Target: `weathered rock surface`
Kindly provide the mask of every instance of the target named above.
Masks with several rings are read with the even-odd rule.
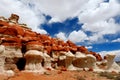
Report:
[[[44,67],[43,69],[41,62],[42,64],[43,58],[43,53],[39,51],[35,50],[30,50],[26,52],[24,56],[26,60],[25,70],[29,71],[33,71],[42,72],[44,71]]]
[[[82,68],[93,68],[95,64],[96,60],[96,58],[92,55],[87,54],[89,55],[82,55],[81,57],[80,53],[78,56],[77,54],[75,61],[74,59],[73,64],[75,67]],[[82,53],[81,52],[81,54],[82,54]]]
[[[49,35],[41,34],[34,32],[29,28],[28,28],[26,24],[20,24],[18,23],[19,17],[18,15],[14,14],[13,13],[9,19],[3,18],[5,17],[0,17],[0,73],[4,73],[7,71],[11,71],[11,69],[14,73],[16,69],[28,71],[33,71],[44,72],[46,68],[48,69],[54,70],[55,68],[62,67],[68,68],[70,70],[74,70],[88,68],[88,70],[93,70],[93,72],[95,68],[97,70],[99,69],[104,71],[120,69],[117,64],[115,64],[113,60],[115,56],[116,55],[106,55],[104,60],[99,54],[91,51],[87,51],[89,50],[83,46],[78,46],[69,40],[65,42],[63,40],[56,38],[51,38]],[[114,68],[111,67],[115,66],[114,67]]]

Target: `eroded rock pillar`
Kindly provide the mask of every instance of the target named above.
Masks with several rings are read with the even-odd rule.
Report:
[[[43,73],[45,71],[44,68],[43,69],[41,62],[42,64],[43,58],[43,53],[39,51],[35,50],[30,50],[26,52],[24,56],[26,60],[25,70],[30,71]]]
[[[80,52],[76,52],[75,57],[76,55],[76,59],[73,61],[73,65],[76,67],[81,68],[93,68],[95,64],[96,60],[96,59],[93,55],[89,54],[85,55],[85,54]]]
[[[44,68],[53,70],[51,62],[52,58],[48,55],[46,51],[44,53]]]

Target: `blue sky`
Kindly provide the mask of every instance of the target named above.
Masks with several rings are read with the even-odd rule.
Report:
[[[19,15],[20,17],[20,23],[25,23],[34,31],[38,32],[42,34],[49,34],[50,36],[59,38],[65,41],[70,40],[74,42],[75,44],[79,45],[83,45],[87,47],[90,50],[103,54],[108,53],[116,53],[119,57],[120,55],[120,8],[120,0],[8,0],[1,0],[0,3],[0,15],[2,16],[9,17],[11,13],[15,13]],[[7,4],[7,8],[6,6]]]

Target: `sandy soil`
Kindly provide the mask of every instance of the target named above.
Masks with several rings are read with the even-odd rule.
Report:
[[[0,76],[0,80],[110,80],[105,78],[106,77],[101,77],[96,73],[94,73],[89,71],[85,72],[87,71],[62,71],[56,70],[54,71],[49,71],[43,74],[36,73],[24,72],[19,72],[14,75],[16,76],[9,77],[1,75]]]

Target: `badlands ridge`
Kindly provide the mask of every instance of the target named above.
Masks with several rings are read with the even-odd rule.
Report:
[[[120,72],[120,68],[119,65],[114,62],[115,55],[113,54],[108,54],[102,58],[101,55],[98,54],[94,52],[90,51],[83,46],[78,46],[69,40],[65,42],[63,40],[56,38],[52,38],[48,35],[37,33],[28,28],[26,24],[22,24],[18,23],[19,17],[18,15],[14,14],[12,14],[10,18],[7,19],[1,16],[0,19],[0,74],[4,74],[12,76],[13,75],[19,70],[20,71],[34,72],[43,73],[47,71],[48,70],[62,69],[63,70],[82,70],[98,72],[105,72],[103,71],[112,72]]]

